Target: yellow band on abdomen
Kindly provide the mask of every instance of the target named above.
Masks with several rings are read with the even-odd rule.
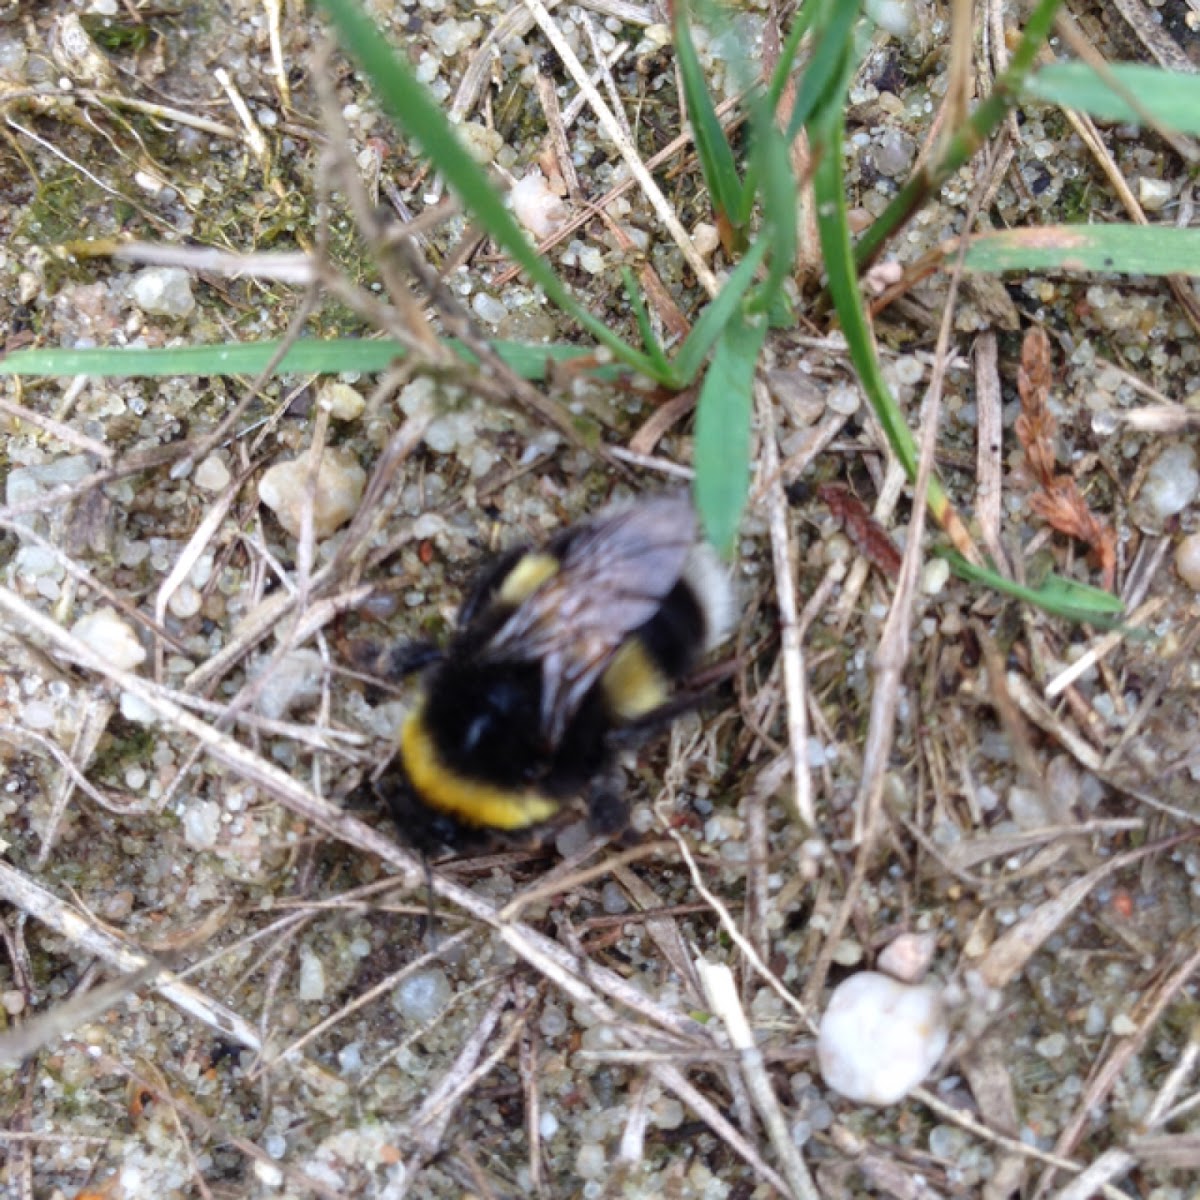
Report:
[[[557,815],[560,805],[551,798],[532,790],[512,791],[462,776],[441,761],[423,719],[422,709],[419,705],[405,718],[400,735],[400,753],[409,781],[419,797],[428,807],[452,816],[467,825],[504,831],[520,830],[543,822]]]

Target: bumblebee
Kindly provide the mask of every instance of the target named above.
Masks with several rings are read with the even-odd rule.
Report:
[[[685,495],[662,495],[611,508],[558,534],[542,548],[518,547],[504,554],[479,576],[460,611],[455,632],[445,647],[408,646],[400,656],[410,667],[423,669],[419,698],[402,724],[393,770],[377,785],[407,840],[422,851],[478,845],[496,834],[519,835],[552,821],[575,799],[586,798],[591,826],[598,832],[617,832],[625,823],[626,811],[614,770],[618,752],[636,744],[697,701],[682,685],[701,658],[727,636],[732,610],[732,585],[710,547],[698,539],[692,505]]]

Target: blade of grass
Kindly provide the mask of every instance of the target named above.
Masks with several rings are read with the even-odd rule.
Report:
[[[1200,228],[1118,224],[1046,226],[1005,230],[973,237],[964,262],[968,270],[995,272],[1015,270],[1043,272],[1047,270],[1088,271],[1153,275],[1188,274],[1200,276]]]
[[[680,347],[674,358],[674,368],[678,382],[675,386],[687,386],[698,374],[705,359],[725,327],[738,311],[770,244],[768,237],[759,237],[725,282],[719,294],[705,308],[695,323],[690,334]]]
[[[578,302],[524,234],[483,169],[463,146],[454,128],[439,105],[417,79],[406,59],[397,55],[355,0],[318,0],[334,24],[344,46],[370,80],[385,110],[400,130],[415,140],[481,227],[560,308],[626,364],[665,384],[672,381],[660,378],[654,362],[619,338],[610,328]]]
[[[783,288],[794,267],[797,253],[797,182],[791,166],[788,144],[772,118],[772,112],[761,100],[754,105],[752,117],[755,162],[759,165],[762,183],[761,198],[765,236],[769,241],[771,250],[766,278],[755,290],[748,307],[753,312],[774,312],[784,295]]]
[[[647,308],[642,298],[632,273],[628,267],[622,267],[622,280],[628,301],[634,312],[646,353],[659,367],[663,377],[670,377],[673,371],[665,352],[655,335]]]
[[[765,318],[750,318],[739,312],[725,324],[700,391],[696,418],[694,461],[695,472],[694,491],[696,507],[708,540],[726,559],[732,557],[750,480],[751,417],[753,410],[753,380],[759,354],[768,328]]]
[[[1101,120],[1142,125],[1147,115],[1178,134],[1200,135],[1200,76],[1137,63],[1117,63],[1107,66],[1117,83],[1135,98],[1142,111],[1138,111],[1091,67],[1081,62],[1066,62],[1043,66],[1027,80],[1025,91],[1027,96],[1081,111]]]
[[[716,111],[692,37],[686,0],[676,0],[673,25],[675,57],[697,156],[717,220],[730,232],[728,250],[739,253],[746,245],[745,216],[741,215],[742,184],[733,152]]]
[[[974,565],[949,547],[934,547],[933,552],[945,559],[960,577],[970,582],[978,583],[1033,605],[1053,615],[1110,628],[1120,628],[1113,618],[1123,612],[1123,605],[1119,598],[1102,589],[1057,575],[1051,575],[1037,588],[1022,585],[987,567]]]
[[[255,375],[266,367],[279,346],[276,341],[220,345],[160,348],[96,348],[78,349],[50,348],[15,351],[0,359],[0,376],[54,377],[77,376],[124,378],[146,377]],[[317,374],[381,371],[406,353],[401,343],[384,339],[303,339],[294,343],[285,355],[276,373]],[[516,371],[531,382],[545,379],[547,363],[589,358],[590,350],[565,344],[534,346],[512,342],[494,342],[493,349]],[[449,343],[467,362],[473,361],[471,354],[455,342]],[[607,373],[612,367],[599,369]]]

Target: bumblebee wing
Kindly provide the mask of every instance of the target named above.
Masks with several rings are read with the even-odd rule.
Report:
[[[695,520],[691,504],[685,495],[671,495],[645,501],[601,516],[571,532],[559,548],[560,568],[517,607],[489,643],[488,656],[539,661],[542,665],[542,733],[549,745],[556,746],[563,732],[623,641],[653,616],[680,577],[695,540]]]

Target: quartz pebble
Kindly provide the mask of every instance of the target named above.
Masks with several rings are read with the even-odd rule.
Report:
[[[231,483],[231,475],[229,469],[219,456],[212,454],[207,457],[197,466],[193,479],[194,485],[201,490],[213,493],[220,493]]]
[[[925,975],[931,965],[936,946],[936,937],[932,932],[918,933],[901,933],[878,954],[877,965],[881,971],[904,983],[916,983]]]
[[[1175,557],[1176,569],[1183,582],[1196,591],[1200,591],[1200,533],[1194,533],[1182,539],[1176,549]]]
[[[119,670],[131,670],[145,661],[146,653],[132,628],[113,608],[105,606],[83,617],[72,626],[72,634]]]
[[[393,994],[392,1001],[397,1011],[409,1021],[420,1024],[429,1023],[451,1000],[451,988],[446,974],[440,970],[430,970],[415,974],[401,982]]]
[[[1132,515],[1141,526],[1154,530],[1161,529],[1167,519],[1179,513],[1194,501],[1200,489],[1200,473],[1197,469],[1196,451],[1187,443],[1177,442],[1167,446],[1151,464],[1142,487],[1132,507]]]
[[[315,482],[312,505],[314,536],[318,539],[326,538],[350,519],[358,508],[366,482],[366,473],[352,455],[340,449],[326,449]],[[259,484],[259,498],[271,509],[284,529],[293,536],[299,536],[305,493],[309,480],[309,459],[303,457],[275,465],[265,472]]]
[[[511,190],[510,197],[513,213],[524,228],[536,238],[540,240],[555,234],[566,221],[568,214],[566,206],[561,198],[554,193],[539,169],[533,169],[514,184]]]
[[[324,385],[319,394],[319,401],[336,420],[347,421],[357,419],[365,409],[365,400],[359,392],[348,384],[334,381]]]
[[[876,972],[864,971],[848,978],[833,992],[821,1022],[817,1043],[818,1060],[826,1085],[851,1100],[880,1106],[898,1102],[929,1075],[947,1046],[948,1031],[939,989],[929,985],[908,985]]]
[[[146,314],[174,317],[185,317],[191,314],[195,307],[195,299],[192,293],[190,276],[184,269],[176,267],[149,267],[137,273],[129,284],[129,294],[134,303]]]
[[[266,673],[266,677],[255,699],[255,706],[263,716],[277,720],[319,699],[324,663],[319,653],[306,649],[291,650],[278,662],[269,656],[254,674]]]

